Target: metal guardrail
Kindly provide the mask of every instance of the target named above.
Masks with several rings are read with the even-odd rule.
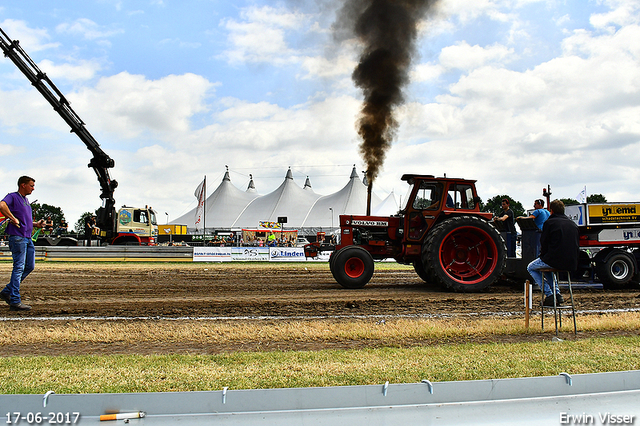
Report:
[[[44,395],[0,395],[0,412],[6,424],[21,424],[13,419],[19,415],[23,424],[33,424],[38,412],[45,424],[49,418],[69,420],[68,424],[84,425],[97,422],[102,416],[109,415],[115,421],[117,413],[125,423],[145,425],[173,425],[177,423],[192,425],[298,425],[302,424],[363,426],[382,425],[487,425],[615,424],[637,424],[640,413],[640,371],[587,374],[571,376],[565,373],[552,377],[542,377],[432,383],[424,379],[422,383],[288,389],[232,390],[225,388],[221,391],[115,394],[56,394],[51,391]]]
[[[72,246],[36,246],[36,260],[59,261],[71,260],[76,261],[193,261],[193,248],[186,246],[106,246],[94,247]],[[4,246],[0,248],[0,260],[11,260],[12,258],[8,246]]]

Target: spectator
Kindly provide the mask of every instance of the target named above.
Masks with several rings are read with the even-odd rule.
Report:
[[[501,221],[505,224],[506,230],[507,257],[516,257],[516,232],[514,220],[514,214],[510,207],[510,201],[506,198],[501,201],[502,212],[501,215],[494,218],[494,221]]]
[[[540,251],[540,240],[544,222],[549,218],[550,214],[548,210],[544,209],[544,200],[538,199],[534,201],[534,210],[531,215],[527,216],[521,216],[517,219],[527,219],[525,218],[533,219],[538,229],[536,236],[536,255],[539,255]]]
[[[47,217],[44,223],[44,227],[43,230],[45,235],[51,235],[53,231],[54,225],[51,216],[47,216]]]
[[[62,218],[60,225],[57,227],[56,232],[56,236],[60,236],[67,233],[68,229],[68,226],[65,220],[63,219]]]
[[[13,265],[11,277],[9,282],[0,293],[0,298],[7,303],[12,311],[29,311],[32,307],[21,302],[20,286],[23,281],[35,268],[35,250],[32,238],[33,227],[43,228],[44,224],[44,219],[34,223],[31,206],[27,198],[35,189],[35,180],[27,176],[21,176],[18,181],[18,191],[7,194],[0,204],[0,213],[10,220],[5,232],[9,235],[9,246],[12,253]]]
[[[550,203],[551,216],[544,224],[541,237],[541,244],[540,257],[534,260],[528,265],[527,269],[537,285],[541,288],[545,296],[543,306],[554,306],[553,292],[550,285],[552,278],[552,273],[545,272],[544,288],[542,284],[542,274],[538,269],[553,268],[571,272],[577,270],[579,251],[579,235],[577,225],[564,214],[565,207],[562,201],[556,199]],[[561,305],[564,301],[559,289],[556,287],[556,304]]]

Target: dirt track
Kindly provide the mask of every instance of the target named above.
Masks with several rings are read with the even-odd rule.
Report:
[[[442,315],[465,313],[483,315],[494,313],[523,313],[522,290],[498,285],[481,294],[462,294],[443,292],[428,286],[420,280],[412,269],[399,267],[395,269],[378,269],[370,283],[362,290],[348,290],[341,288],[333,279],[327,265],[297,265],[251,264],[247,265],[213,264],[123,264],[41,263],[22,285],[23,300],[34,307],[30,312],[11,312],[7,309],[0,311],[0,316],[43,317],[69,316],[110,317],[180,317],[303,316]],[[640,309],[640,290],[636,289],[611,292],[587,289],[576,291],[576,308],[585,310]],[[8,277],[11,264],[0,264],[0,275]]]
[[[327,318],[331,320],[345,321],[382,315],[397,316],[463,316],[473,318],[497,315],[523,315],[522,290],[502,285],[493,286],[487,293],[463,294],[444,292],[423,283],[411,268],[397,266],[392,269],[378,268],[370,283],[361,290],[346,290],[336,284],[326,264],[304,265],[247,264],[122,264],[54,263],[37,263],[36,269],[22,285],[23,302],[33,305],[33,310],[26,312],[11,312],[5,304],[0,309],[0,319],[23,318],[27,321],[11,322],[12,331],[19,333],[31,324],[42,330],[42,343],[35,345],[5,345],[0,350],[0,356],[134,353],[139,354],[164,353],[207,353],[260,350],[314,350],[332,348],[371,347],[387,343],[334,340],[314,341],[266,341],[257,337],[253,340],[212,346],[193,341],[167,343],[152,336],[133,345],[123,345],[116,343],[57,343],[46,340],[45,331],[52,327],[65,328],[73,318],[102,318],[107,322],[113,322],[113,317],[121,321],[169,318],[232,318],[234,322],[264,317],[269,321]],[[609,291],[586,289],[575,291],[577,309],[592,311],[640,309],[640,290],[636,288],[622,291]],[[485,336],[467,337],[464,341],[499,341],[503,343],[546,339],[544,334],[489,337]],[[11,267],[10,263],[1,263],[0,274],[7,279]],[[411,346],[437,343],[427,341],[403,342],[393,343]],[[50,321],[42,320],[52,317],[66,321]],[[581,333],[581,337],[588,337],[589,333]]]

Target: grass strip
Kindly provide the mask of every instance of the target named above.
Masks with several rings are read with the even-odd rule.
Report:
[[[595,338],[573,341],[504,344],[498,343],[483,344],[473,343],[402,348],[392,347],[358,350],[336,350],[281,352],[241,352],[213,355],[137,355],[30,357],[12,357],[0,358],[0,394],[44,393],[50,389],[58,393],[114,393],[217,390],[225,386],[237,389],[283,388],[380,384],[389,381],[393,383],[409,383],[427,379],[434,381],[452,381],[556,375],[563,371],[575,374],[640,369],[640,335],[631,337]]]
[[[411,340],[440,342],[482,336],[535,335],[540,334],[539,318],[533,318],[531,328],[526,329],[522,318],[493,318],[459,317],[446,319],[401,318],[354,320],[260,320],[248,321],[182,320],[178,321],[164,320],[98,321],[27,321],[3,323],[0,333],[0,348],[5,345],[28,345],[35,346],[82,343],[119,344],[133,344],[143,342],[196,342],[206,345],[243,342],[269,342],[376,341],[391,345],[400,344],[404,341]],[[640,312],[628,312],[602,315],[582,315],[578,322],[580,332],[604,331],[629,331],[640,330]],[[573,331],[573,322],[565,318],[562,329],[566,332]],[[551,333],[553,327],[551,318],[546,334]]]

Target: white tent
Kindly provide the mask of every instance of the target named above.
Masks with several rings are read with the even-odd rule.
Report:
[[[377,216],[389,216],[394,215],[398,213],[399,207],[397,200],[393,191],[373,209],[372,207],[372,215]]]
[[[246,192],[241,191],[232,184],[227,170],[218,188],[205,200],[205,216],[204,225],[208,228],[230,228],[238,217],[250,202],[259,196],[251,179],[249,186]],[[187,228],[195,228],[195,208],[182,216],[172,221],[171,223],[187,225]]]
[[[295,184],[291,171],[289,168],[283,183],[274,191],[269,194],[256,198],[246,206],[244,210],[231,226],[235,228],[254,228],[258,226],[259,222],[264,221],[277,222],[279,217],[287,217],[286,227],[301,228],[307,213],[320,195],[314,193],[310,188],[304,189]]]
[[[351,174],[349,182],[339,191],[333,194],[322,197],[318,199],[306,218],[302,227],[314,228],[319,227],[339,227],[339,215],[343,214],[356,215],[366,215],[367,191],[366,186],[359,180],[357,172],[354,166]],[[381,201],[374,193],[372,196],[372,206],[376,205]]]
[[[246,191],[242,191],[233,185],[227,171],[218,187],[205,201],[205,225],[207,229],[258,228],[261,222],[278,222],[278,218],[287,217],[286,228],[296,228],[309,234],[339,227],[339,214],[366,215],[367,191],[366,183],[359,180],[355,165],[347,184],[340,190],[332,194],[324,196],[314,193],[308,176],[303,189],[294,182],[292,173],[289,168],[282,184],[273,192],[261,196],[257,193],[252,175]],[[392,192],[384,201],[372,193],[372,214],[389,215],[397,213],[397,204]],[[195,226],[195,208],[170,223],[186,225],[191,231]]]

